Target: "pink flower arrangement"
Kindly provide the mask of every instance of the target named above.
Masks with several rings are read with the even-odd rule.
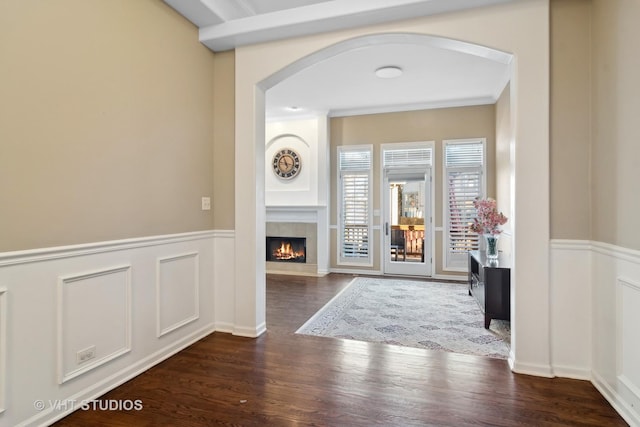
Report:
[[[496,202],[494,199],[488,198],[486,199],[477,199],[473,202],[477,212],[477,216],[474,220],[473,224],[470,227],[471,231],[478,233],[496,235],[502,232],[498,227],[506,223],[508,218],[502,214],[504,213],[497,211]]]

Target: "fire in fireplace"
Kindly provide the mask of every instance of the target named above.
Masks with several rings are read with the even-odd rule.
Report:
[[[267,236],[266,241],[266,260],[273,262],[291,262],[306,263],[306,238],[290,237],[273,237]]]

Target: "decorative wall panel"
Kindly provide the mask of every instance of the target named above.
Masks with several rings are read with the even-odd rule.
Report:
[[[638,339],[638,326],[640,323],[640,285],[624,279],[619,278],[617,282],[618,288],[618,329],[619,372],[618,379],[640,400],[640,342]]]
[[[157,300],[157,336],[160,337],[198,319],[199,315],[199,257],[197,252],[157,259],[157,284],[156,288]]]
[[[5,408],[6,380],[6,361],[7,347],[6,349],[7,341],[6,335],[7,329],[7,303],[6,298],[7,294],[7,290],[3,288],[0,288],[0,413],[4,412]]]
[[[87,372],[131,350],[131,265],[124,265],[91,272],[58,277],[58,355],[59,379],[60,384]]]

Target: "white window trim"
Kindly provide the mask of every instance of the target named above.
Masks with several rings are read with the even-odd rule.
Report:
[[[481,198],[486,196],[486,177],[487,173],[486,138],[470,138],[468,139],[461,139],[443,140],[442,145],[442,206],[443,212],[442,216],[443,220],[442,229],[442,266],[443,271],[456,272],[468,272],[468,266],[465,261],[464,265],[449,265],[449,230],[448,193],[448,185],[447,176],[448,170],[458,169],[460,168],[447,168],[446,163],[446,146],[454,144],[482,143],[483,151],[483,159],[481,185]]]
[[[373,251],[374,247],[373,232],[373,167],[374,153],[372,144],[362,144],[358,145],[338,146],[336,154],[336,166],[337,202],[337,235],[336,241],[337,245],[336,252],[336,264],[342,266],[373,267]],[[370,151],[371,160],[368,172],[369,189],[368,196],[368,234],[369,238],[368,257],[357,260],[343,258],[342,253],[344,231],[342,209],[343,205],[342,182],[340,163],[340,153],[346,151],[364,151],[366,150]]]

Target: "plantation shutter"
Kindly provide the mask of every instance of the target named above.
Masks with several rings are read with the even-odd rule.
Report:
[[[370,209],[371,151],[368,145],[367,148],[342,148],[339,152],[341,215],[340,259],[344,262],[370,262],[370,223],[371,213]]]
[[[383,163],[385,168],[398,167],[432,166],[432,149],[428,147],[417,147],[415,148],[393,149],[385,149],[384,152]]]
[[[446,204],[447,221],[446,226],[446,247],[447,251],[446,264],[449,269],[465,269],[467,261],[467,252],[471,250],[477,250],[479,246],[479,234],[470,231],[469,227],[476,215],[476,211],[473,205],[475,199],[483,196],[484,145],[481,140],[472,142],[450,142],[445,144]]]

